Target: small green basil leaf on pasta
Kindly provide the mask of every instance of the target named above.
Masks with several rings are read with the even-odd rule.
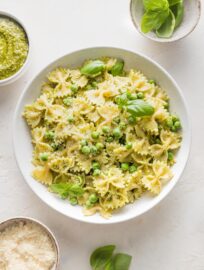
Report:
[[[158,10],[152,11],[150,10],[146,12],[145,13],[142,18],[141,25],[141,29],[143,33],[147,33],[151,31],[151,30],[155,30],[159,29],[166,19],[168,17],[169,13],[169,9],[165,10]]]
[[[130,266],[132,258],[133,257],[127,254],[119,253],[115,255],[113,259],[113,269],[116,270],[128,270]]]
[[[143,3],[145,10],[149,11],[149,10],[153,11],[158,10],[167,10],[169,8],[169,4],[167,0],[143,0]]]
[[[83,190],[80,186],[76,184],[64,183],[55,183],[57,184],[52,184],[50,187],[51,191],[58,194],[61,198],[66,199],[69,195],[73,195],[78,196],[82,195],[84,191]]]
[[[175,17],[172,11],[170,9],[169,15],[162,26],[156,31],[157,36],[161,38],[167,38],[171,37],[174,31],[175,25],[175,21],[176,23]]]
[[[99,60],[92,60],[94,61],[89,61],[89,62],[84,64],[80,71],[81,71],[81,74],[91,77],[95,77],[99,75],[104,71],[105,67],[105,65],[103,61]]]
[[[113,76],[118,76],[123,74],[124,62],[123,60],[117,60],[117,61],[113,67],[112,67],[110,71]]]
[[[96,249],[92,254],[90,258],[90,264],[92,268],[92,270],[104,270],[104,269],[108,264],[111,259],[112,256],[115,249],[115,245],[108,245]],[[111,269],[110,267],[109,269]]]
[[[133,116],[136,117],[149,116],[153,114],[154,112],[155,111],[153,106],[147,102],[143,100],[133,100],[128,102],[126,107],[128,112]]]

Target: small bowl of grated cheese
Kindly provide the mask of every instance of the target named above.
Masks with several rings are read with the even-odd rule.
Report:
[[[27,269],[50,270],[54,270],[58,269],[59,265],[59,248],[56,240],[52,232],[44,225],[35,219],[22,217],[18,217],[3,221],[0,225],[0,269],[4,270],[13,269],[11,270]]]

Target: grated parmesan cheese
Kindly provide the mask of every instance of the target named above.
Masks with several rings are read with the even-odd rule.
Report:
[[[56,260],[56,252],[51,240],[46,232],[38,224],[31,222],[25,222],[22,221],[8,227],[0,233],[0,270],[51,270]]]

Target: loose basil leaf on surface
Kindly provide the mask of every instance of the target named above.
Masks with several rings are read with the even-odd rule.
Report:
[[[117,61],[113,67],[112,67],[110,71],[113,76],[118,76],[123,74],[124,62],[123,60],[117,60]]]
[[[168,0],[169,4],[169,6],[173,6],[179,4],[183,4],[183,0]]]
[[[167,0],[143,0],[143,3],[145,10],[149,11],[149,10],[153,11],[158,10],[167,10],[169,8],[169,4]]]
[[[151,31],[151,30],[155,30],[159,29],[166,19],[168,17],[169,13],[169,9],[166,10],[150,11],[145,12],[145,13],[142,18],[141,25],[141,29],[143,33],[147,33]]]
[[[82,70],[80,70],[82,74],[90,77],[95,77],[99,75],[104,71],[105,67],[105,65],[103,61],[99,60],[92,60],[94,61],[89,61],[89,62],[84,64],[84,66],[80,69]]]
[[[154,107],[147,102],[143,100],[138,100],[140,99],[136,100],[128,101],[127,105],[125,106],[127,110],[132,116],[136,117],[149,116],[153,114],[155,110],[154,111]]]
[[[60,197],[64,199],[65,199],[70,195],[79,196],[83,194],[84,192],[83,188],[76,184],[64,183],[55,183],[50,186],[51,191],[53,191],[55,193],[59,194]]]
[[[164,23],[156,32],[157,36],[161,38],[167,38],[171,37],[174,31],[175,25],[176,22],[175,17],[172,11],[170,9],[169,15]]]
[[[172,7],[171,8],[172,11],[175,17],[175,29],[180,25],[183,19],[184,13],[184,5],[183,3],[179,3],[177,4]]]
[[[113,269],[116,270],[128,270],[130,266],[132,258],[133,257],[127,254],[119,253],[115,255],[113,259]]]
[[[102,270],[106,269],[105,267],[107,266],[110,261],[112,256],[115,249],[115,245],[108,245],[96,249],[92,254],[90,258],[90,264],[93,270]],[[111,269],[112,268],[107,268],[107,270]]]
[[[105,270],[115,270],[113,262],[113,259],[111,259],[107,264],[104,269]]]

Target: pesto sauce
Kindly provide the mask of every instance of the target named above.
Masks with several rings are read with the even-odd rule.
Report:
[[[28,41],[25,33],[23,29],[20,25],[13,21],[5,17],[0,17],[0,80],[6,79],[7,78],[15,74],[23,65],[27,57],[29,48]]]

